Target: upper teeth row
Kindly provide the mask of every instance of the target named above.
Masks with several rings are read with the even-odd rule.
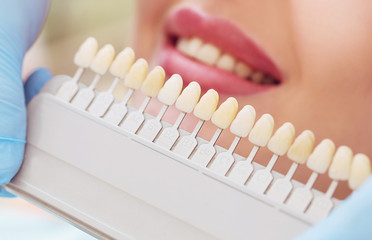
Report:
[[[215,66],[218,68],[234,73],[238,76],[242,78],[249,78],[253,82],[257,83],[266,84],[274,83],[276,81],[274,79],[264,74],[263,72],[255,70],[251,67],[240,61],[239,61],[229,54],[223,52],[218,48],[216,46],[209,43],[205,43],[199,38],[194,37],[189,39],[187,38],[180,37],[177,42],[176,46],[178,50],[188,56],[208,65]]]

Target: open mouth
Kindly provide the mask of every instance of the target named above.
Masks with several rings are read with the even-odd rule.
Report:
[[[197,10],[189,8],[180,8],[170,13],[166,21],[166,42],[160,54],[160,63],[165,69],[167,74],[180,73],[186,83],[193,81],[197,81],[205,90],[212,88],[222,93],[229,94],[245,95],[258,92],[269,89],[282,83],[280,72],[276,66],[257,44],[238,28],[228,21],[221,19],[217,19]]]

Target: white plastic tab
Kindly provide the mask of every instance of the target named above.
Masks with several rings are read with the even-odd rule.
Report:
[[[73,99],[72,102],[73,105],[77,107],[82,109],[86,109],[92,101],[94,99],[95,95],[94,90],[93,90],[90,88],[86,88],[79,90],[79,91]]]
[[[326,196],[319,196],[315,197],[306,213],[308,215],[313,219],[317,221],[321,220],[327,216],[332,209],[334,205],[331,199]]]
[[[186,158],[189,158],[190,155],[193,151],[197,145],[197,141],[193,135],[188,135],[183,137],[182,137],[178,143],[176,145],[173,151],[174,152]]]
[[[264,194],[262,193],[264,193],[271,182],[273,178],[273,177],[270,171],[269,172],[266,168],[264,169],[258,170],[252,177],[247,186],[252,190],[258,193]]]
[[[150,141],[153,141],[158,134],[162,128],[162,125],[159,120],[155,118],[156,119],[150,119],[145,121],[144,125],[141,130],[140,130],[138,135]]]
[[[213,145],[209,143],[208,144],[204,144],[200,146],[192,157],[192,160],[198,164],[205,167],[207,166],[213,157],[215,155],[216,151]]]
[[[290,193],[293,188],[293,184],[287,179],[286,178],[282,178],[275,181],[271,187],[269,189],[267,193],[268,196],[275,201],[282,203],[284,202]]]
[[[104,117],[105,120],[115,125],[119,125],[122,120],[127,113],[128,111],[127,106],[121,103],[117,103],[112,105],[107,113]]]
[[[219,154],[218,154],[214,161],[212,163],[210,169],[224,176],[226,175],[226,174],[233,164],[235,160],[233,156],[230,152],[223,152]]]
[[[168,150],[170,150],[178,138],[180,134],[179,135],[178,129],[173,126],[171,127],[165,128],[161,133],[157,140],[156,139],[156,144]]]
[[[94,99],[91,105],[89,106],[88,111],[94,115],[95,116],[100,117],[104,115],[104,114],[108,109],[114,100],[114,98],[112,94],[108,92],[100,92]]]
[[[71,80],[64,82],[57,92],[56,95],[56,96],[65,101],[69,102],[78,91],[79,87],[77,83],[74,79],[71,79]],[[81,71],[83,70],[82,68]]]
[[[310,189],[303,187],[299,188],[296,188],[292,193],[286,203],[288,206],[300,212],[304,212],[310,203],[313,197],[313,194]]]
[[[129,113],[128,117],[125,119],[121,126],[124,129],[132,133],[138,132],[137,131],[145,119],[142,111],[139,110],[134,112]]]
[[[248,179],[251,174],[253,170],[253,166],[251,162],[246,160],[242,161],[237,162],[235,166],[233,166],[232,170],[230,173],[228,177],[233,181],[239,184],[240,184],[244,185]]]

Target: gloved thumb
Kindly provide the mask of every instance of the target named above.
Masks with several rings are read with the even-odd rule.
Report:
[[[26,104],[28,104],[31,99],[37,94],[48,80],[51,79],[52,75],[49,70],[48,70],[44,68],[40,68],[40,69],[35,70],[28,78],[25,83],[24,87],[25,97]]]

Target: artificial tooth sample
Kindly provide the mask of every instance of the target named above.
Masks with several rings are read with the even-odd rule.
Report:
[[[95,95],[94,90],[95,87],[99,81],[102,75],[104,75],[113,61],[115,55],[115,51],[112,45],[108,44],[101,48],[98,52],[92,62],[90,66],[91,70],[97,74],[92,81],[88,88],[82,89],[79,91],[72,101],[72,104],[82,109],[86,109],[93,99]]]
[[[108,90],[99,93],[94,99],[91,105],[89,106],[88,111],[92,114],[98,117],[102,117],[114,100],[112,93],[114,90],[120,79],[124,78],[124,77],[129,70],[132,65],[134,61],[134,56],[135,58],[134,52],[131,48],[127,47],[122,51],[118,54],[112,63],[109,70],[111,74],[115,77]]]
[[[235,98],[231,97],[226,100],[226,101],[222,103],[219,107],[214,113],[211,120],[218,128],[214,134],[211,140],[206,144],[202,144],[197,150],[191,159],[200,165],[207,166],[210,161],[214,155],[216,151],[214,147],[215,142],[217,141],[223,129],[227,129],[235,117],[238,109],[238,103]]]
[[[174,104],[179,96],[182,90],[183,85],[183,81],[180,75],[174,74],[166,81],[164,85],[160,90],[157,97],[158,99],[163,105],[161,109],[155,118],[147,120],[142,128],[139,133],[139,135],[151,141],[153,141],[160,131],[162,127],[161,120],[165,113],[168,107],[169,106]]]
[[[218,93],[214,89],[209,89],[200,99],[200,100],[195,107],[193,114],[200,119],[191,134],[186,136],[182,137],[175,147],[173,151],[187,158],[188,158],[197,145],[196,137],[201,128],[205,121],[210,120],[217,107],[219,99]]]
[[[273,178],[271,171],[275,164],[279,156],[284,155],[288,150],[293,141],[295,133],[295,128],[291,123],[287,122],[282,125],[274,134],[269,141],[268,146],[269,150],[274,153],[267,166],[263,169],[257,171],[253,176],[251,180],[248,185],[248,187],[255,191],[259,193],[264,193],[271,182],[272,182]]]
[[[326,172],[332,160],[334,153],[335,149],[335,145],[332,141],[328,139],[324,139],[314,150],[307,160],[307,165],[313,172],[309,179],[304,187],[298,188],[294,190],[292,194],[287,201],[287,205],[291,206],[301,212],[304,212],[313,198],[313,194],[311,189],[316,180],[318,175]]]
[[[320,220],[328,215],[328,214],[332,209],[334,205],[331,199],[337,187],[339,180],[348,180],[350,173],[351,166],[353,154],[350,148],[345,146],[340,146],[334,155],[333,160],[328,172],[329,176],[333,180],[325,194],[315,197],[306,213],[308,215],[312,218],[316,220]]]
[[[175,105],[181,112],[178,117],[175,123],[171,127],[165,128],[157,139],[156,143],[166,149],[170,150],[178,138],[179,134],[178,129],[186,114],[192,112],[200,97],[201,91],[200,85],[196,82],[191,82],[182,92],[178,98]]]
[[[247,78],[251,75],[253,71],[250,67],[245,64],[241,62],[237,62],[236,66],[235,67],[235,71],[236,75],[242,78]]]
[[[236,136],[229,148],[226,152],[219,153],[216,158],[212,163],[210,168],[216,172],[225,175],[234,163],[235,161],[233,155],[233,153],[242,137],[247,137],[249,132],[253,125],[256,117],[256,113],[254,108],[250,105],[246,105],[237,115],[235,119],[232,122],[230,126],[230,131]]]
[[[55,95],[65,101],[70,101],[75,94],[78,90],[78,84],[77,84],[83,73],[85,68],[89,67],[97,52],[98,48],[98,44],[95,38],[89,37],[80,47],[76,53],[74,58],[74,62],[78,67],[77,71],[71,80],[64,82]]]
[[[272,186],[268,191],[267,195],[271,198],[281,203],[287,198],[289,194],[293,187],[291,180],[299,164],[304,164],[307,160],[311,153],[314,147],[315,137],[313,133],[309,130],[305,130],[296,138],[294,142],[289,148],[287,155],[288,158],[293,161],[293,162],[285,177],[280,179],[276,180]]]
[[[352,162],[350,175],[348,183],[350,188],[354,190],[358,188],[371,174],[371,169],[370,160],[366,155],[362,154],[356,154],[354,157]]]
[[[146,108],[152,97],[156,97],[164,83],[165,77],[165,72],[163,68],[157,65],[148,75],[144,81],[141,87],[141,91],[147,96],[142,103],[138,110],[131,113],[129,115],[121,126],[129,132],[136,133],[138,129],[142,124],[144,120],[144,117],[143,113]]]
[[[211,44],[205,44],[203,45],[202,45],[197,53],[196,52],[195,58],[201,62],[202,62],[208,65],[215,65],[215,64],[220,56],[221,53],[219,49],[215,46]]]
[[[127,104],[132,95],[134,91],[140,88],[142,84],[146,77],[148,70],[148,63],[143,59],[138,59],[130,68],[128,73],[125,76],[124,85],[129,88],[122,101],[111,106],[104,118],[105,119],[115,125],[119,125],[127,113],[128,109],[127,108]]]
[[[255,145],[261,147],[265,147],[268,142],[273,132],[274,126],[274,121],[273,117],[269,114],[264,114],[256,123],[252,129],[249,135],[249,141]]]
[[[224,70],[231,72],[233,72],[235,67],[235,60],[231,55],[227,54],[223,54],[218,60],[216,64],[217,67]]]

